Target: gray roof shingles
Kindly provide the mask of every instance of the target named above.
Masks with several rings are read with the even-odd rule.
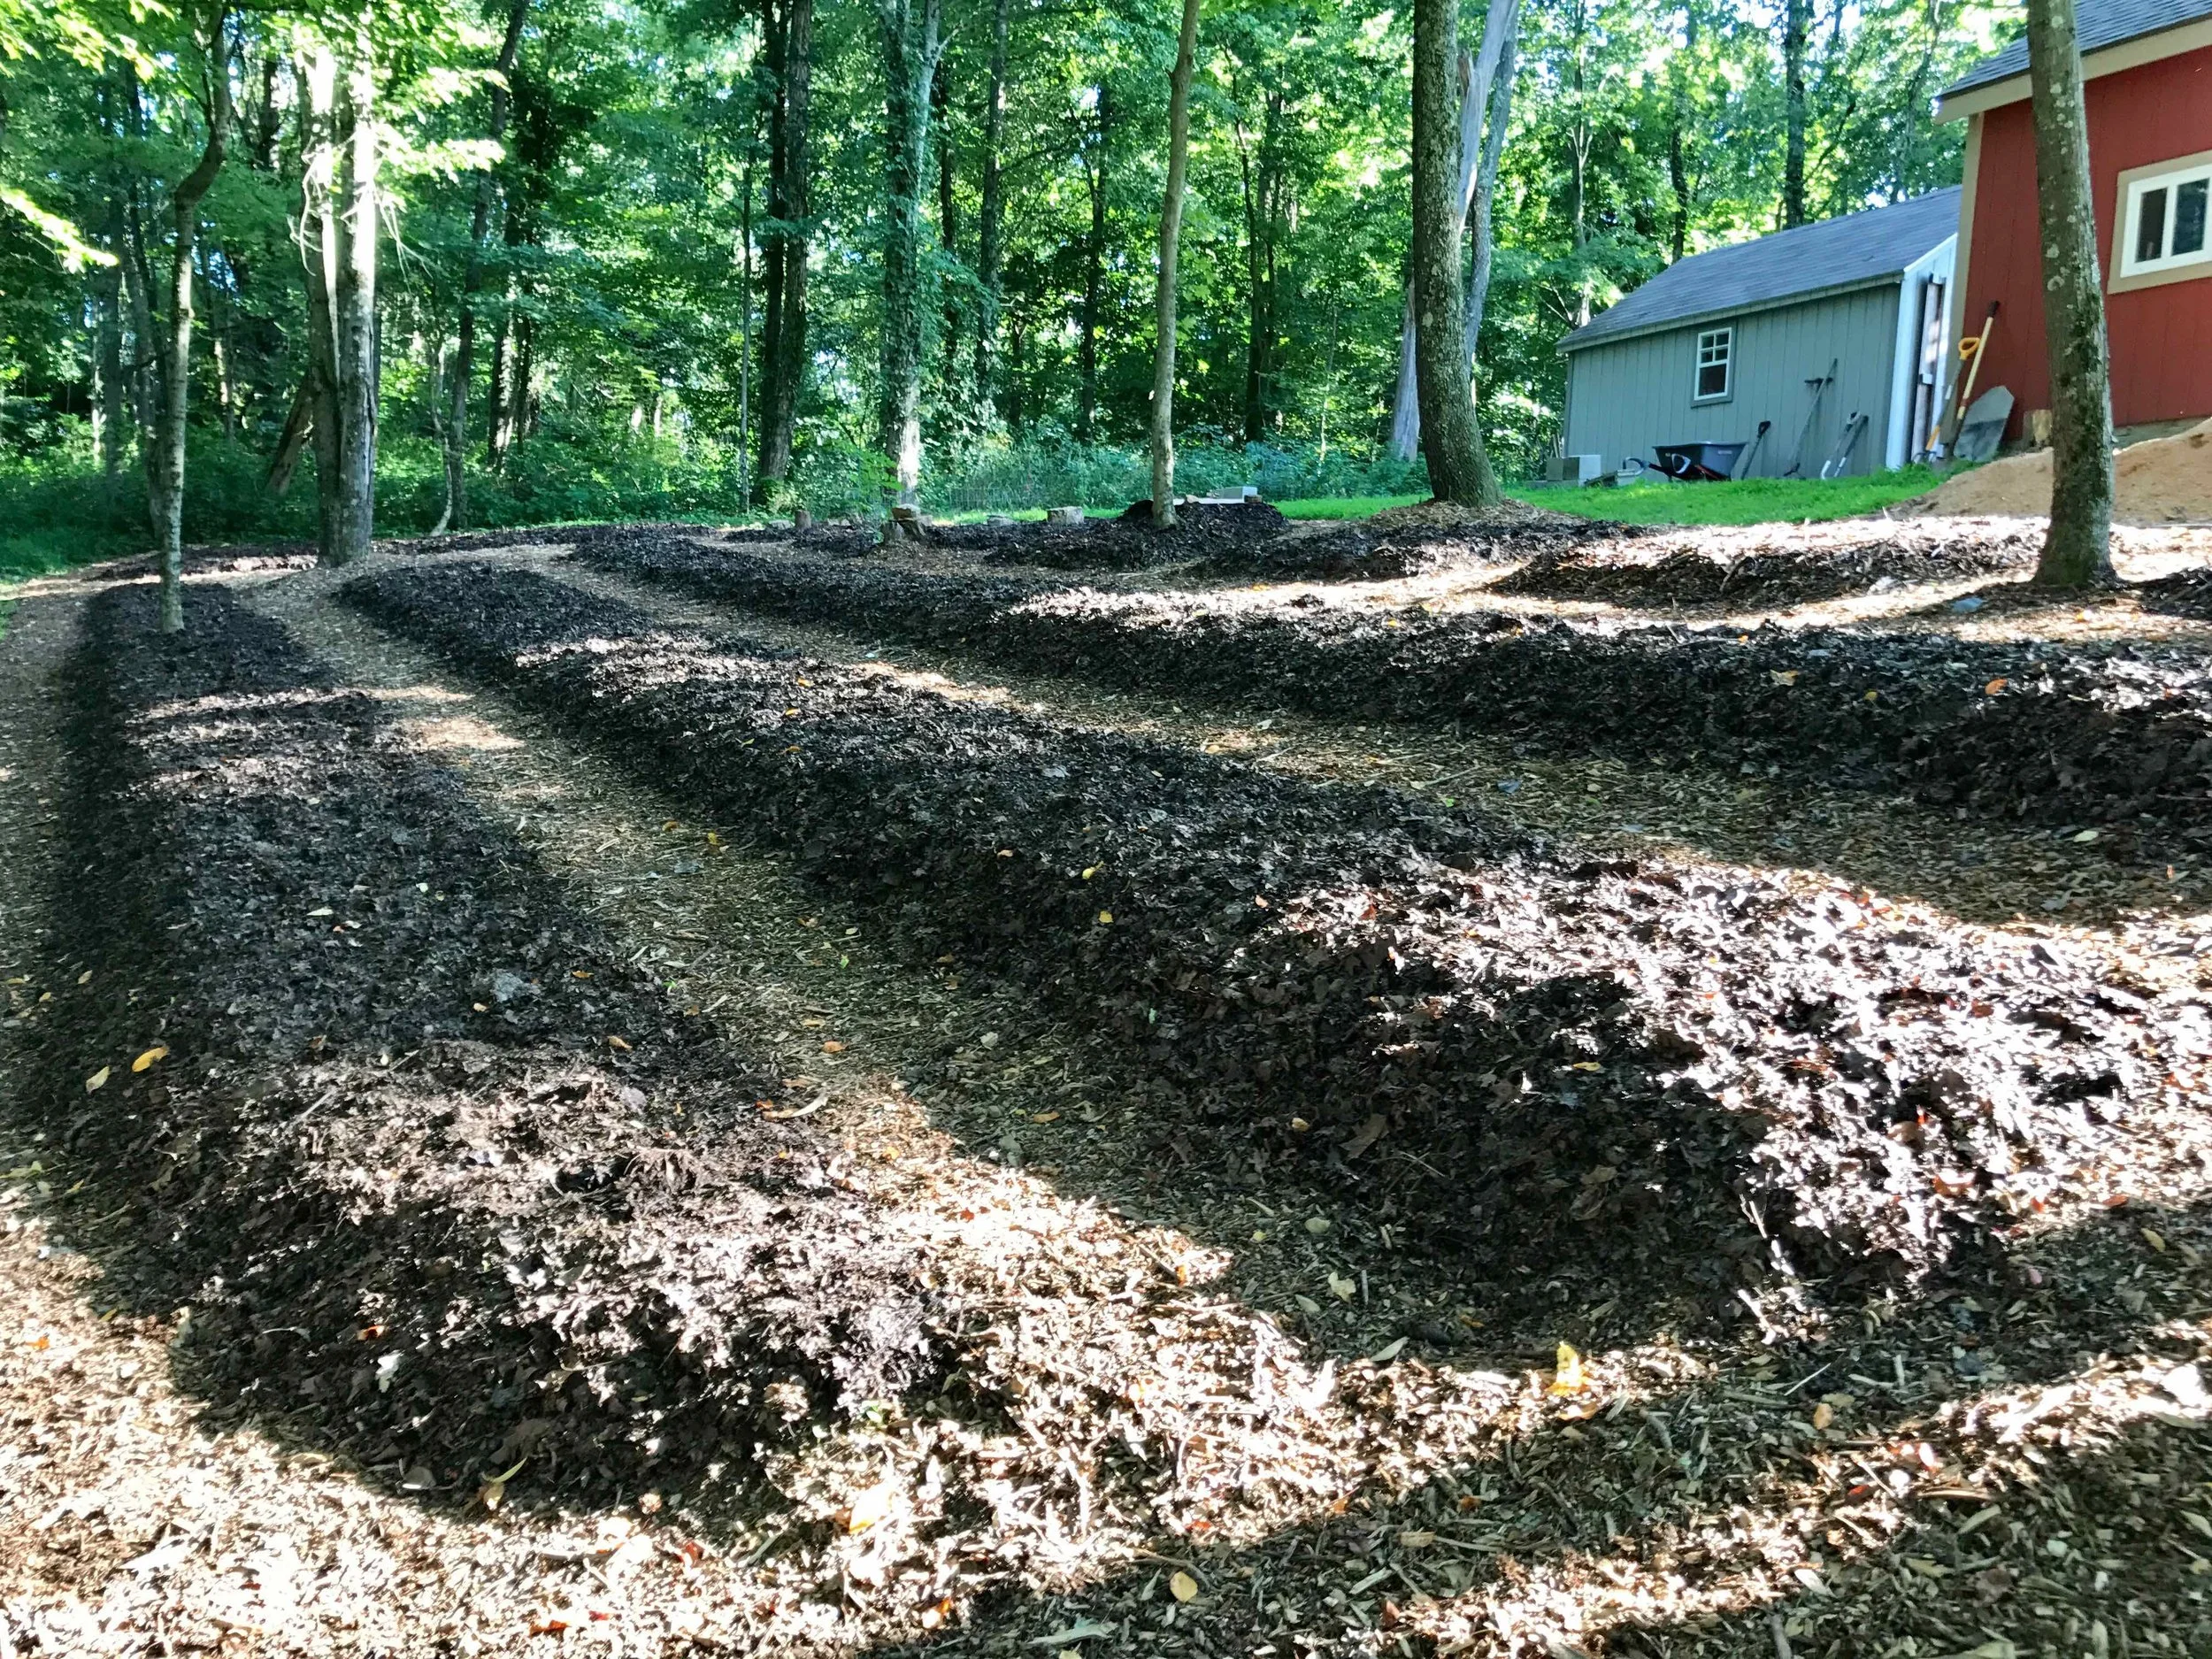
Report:
[[[1903,272],[1957,231],[1961,190],[1954,186],[1902,203],[1798,227],[1694,256],[1671,265],[1562,342],[1560,349],[1569,351],[1663,327],[1771,306],[1795,296],[1867,285]]]
[[[2078,34],[2080,50],[2086,54],[2212,15],[2212,0],[2088,0],[2078,8]],[[2021,38],[1984,59],[1940,95],[1945,99],[2026,73],[2029,66],[2026,42]]]

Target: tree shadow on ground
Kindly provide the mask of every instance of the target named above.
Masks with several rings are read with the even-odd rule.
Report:
[[[1058,1593],[1005,1594],[979,1604],[959,1632],[898,1652],[1007,1655],[1083,1639],[1086,1652],[1560,1655],[1656,1659],[1698,1654],[1843,1655],[2089,1651],[2092,1621],[2137,1632],[2137,1651],[2195,1650],[2212,1625],[2206,1601],[2208,1538],[2189,1513],[2212,1481],[2212,1411],[2197,1363],[2212,1356],[2200,1314],[2212,1227],[2203,1210],[2096,1219],[2037,1241],[1985,1282],[1952,1281],[1886,1325],[1779,1346],[1768,1354],[1709,1352],[1705,1375],[1655,1389],[1623,1371],[1562,1397],[1536,1379],[1509,1389],[1486,1443],[1423,1463],[1380,1443],[1374,1475],[1285,1525],[1256,1528],[1225,1497],[1218,1525],[1156,1538],[1134,1563],[1102,1580]],[[1449,1394],[1450,1372],[1388,1379],[1414,1407]]]

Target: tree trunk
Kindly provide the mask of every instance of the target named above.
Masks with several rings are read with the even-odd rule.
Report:
[[[894,461],[898,490],[910,500],[918,488],[921,467],[920,378],[923,332],[920,193],[927,159],[931,88],[942,47],[941,0],[877,0],[887,86],[885,149],[887,227],[883,250],[880,377],[878,415],[879,448]]]
[[[804,223],[810,212],[810,130],[811,46],[814,0],[787,0],[774,26],[772,71],[777,78],[772,127],[769,216],[773,224],[765,240],[768,312],[764,323],[759,418],[759,447],[754,482],[755,502],[764,503],[769,488],[789,478],[798,411],[809,369],[807,296],[809,240]]]
[[[1783,196],[1783,227],[1795,227],[1806,222],[1806,157],[1808,108],[1805,62],[1810,19],[1810,0],[1786,0],[1784,49],[1786,88],[1786,145]]]
[[[993,400],[992,354],[995,349],[1002,301],[1002,228],[1003,210],[1000,154],[1004,129],[1006,65],[1010,0],[994,0],[992,46],[983,143],[977,273],[981,301],[975,342],[976,396],[987,407]]]
[[[342,123],[336,175],[338,253],[333,312],[339,420],[337,521],[332,549],[333,563],[343,565],[367,554],[373,535],[375,460],[377,443],[377,243],[379,232],[378,144],[374,106],[376,75],[365,25],[354,43],[339,106]]]
[[[167,313],[158,362],[160,403],[157,429],[148,468],[151,511],[160,575],[160,626],[163,632],[180,632],[183,625],[181,601],[181,527],[189,391],[189,357],[193,317],[194,254],[199,205],[223,164],[232,113],[227,35],[227,0],[219,0],[210,12],[204,44],[208,96],[206,142],[197,164],[176,187],[172,198],[173,247]]]
[[[2048,357],[2052,391],[2053,498],[2049,527],[2034,580],[2044,586],[2078,588],[2114,582],[2109,545],[2115,490],[2108,342],[2099,271],[2083,84],[2073,0],[2028,0],[2027,15]]]
[[[316,465],[319,558],[333,559],[339,529],[340,415],[333,294],[335,287],[338,239],[334,197],[334,65],[326,52],[311,52],[301,60],[297,79],[303,91],[298,114],[302,142],[302,250],[308,326],[309,360],[302,390],[307,403],[306,432],[311,439]]]
[[[1189,105],[1201,0],[1183,0],[1178,53],[1171,76],[1167,177],[1159,227],[1154,382],[1150,414],[1151,493],[1154,525],[1164,528],[1175,525],[1174,488],[1173,396],[1176,382],[1178,288],[1178,249],[1187,168]]]
[[[127,414],[123,351],[123,323],[121,302],[121,223],[119,214],[111,220],[108,248],[119,255],[118,263],[103,268],[97,280],[98,332],[97,343],[101,423],[99,447],[106,500],[111,509],[119,493]]]
[[[949,264],[958,260],[958,227],[956,189],[956,150],[950,126],[950,73],[949,61],[941,55],[931,91],[936,136],[939,245]],[[941,381],[946,400],[951,401],[956,371],[958,343],[958,306],[949,291],[941,311]]]
[[[1094,442],[1097,397],[1097,343],[1102,302],[1104,249],[1107,224],[1107,191],[1112,117],[1110,86],[1102,81],[1097,88],[1095,153],[1087,176],[1089,187],[1090,226],[1087,249],[1086,277],[1079,347],[1079,402],[1075,434],[1079,442],[1087,445]]]
[[[1482,56],[1468,95],[1471,102],[1477,88],[1486,91],[1486,130],[1475,177],[1468,218],[1472,245],[1463,318],[1465,354],[1471,365],[1479,360],[1479,343],[1494,262],[1494,213],[1496,183],[1510,116],[1517,61],[1517,42],[1520,21],[1519,0],[1503,0],[1491,8]]]
[[[1461,223],[1464,224],[1484,175],[1493,193],[1509,108],[1513,50],[1517,39],[1519,0],[1490,0],[1479,54],[1459,53],[1458,167],[1456,197]],[[1399,460],[1409,464],[1420,449],[1421,422],[1416,354],[1417,334],[1413,274],[1409,259],[1402,306],[1399,371],[1391,430],[1391,449]],[[1468,356],[1473,356],[1472,331],[1479,327],[1479,311],[1469,323]],[[1494,112],[1494,127],[1486,142],[1484,120]],[[1507,84],[1503,99],[1494,92],[1502,75]],[[1486,245],[1478,250],[1478,263],[1488,254]],[[1486,296],[1488,278],[1486,268],[1481,274]]]
[[[1678,263],[1686,257],[1693,193],[1689,179],[1685,135],[1691,118],[1688,77],[1694,71],[1699,39],[1700,20],[1696,0],[1688,0],[1685,6],[1685,49],[1674,56],[1671,66],[1672,80],[1668,163],[1670,180],[1674,200],[1671,241],[1671,260]]]
[[[449,381],[444,440],[447,493],[444,523],[457,531],[467,525],[465,461],[469,399],[472,382],[479,296],[484,287],[484,252],[497,181],[488,168],[478,176],[471,223],[471,236],[457,326],[457,339]],[[509,82],[517,61],[530,0],[511,0],[505,33],[495,66],[496,77],[490,86],[488,136],[495,143],[503,142],[509,110]]]
[[[1454,111],[1454,81],[1458,65],[1455,0],[1414,0],[1412,131],[1413,272],[1416,303],[1416,360],[1423,442],[1436,498],[1471,505],[1494,505],[1501,496],[1473,416],[1468,360],[1463,350],[1464,331],[1461,278],[1461,201],[1455,193],[1463,159]]]

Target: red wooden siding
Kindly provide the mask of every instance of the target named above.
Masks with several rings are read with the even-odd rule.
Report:
[[[2015,434],[2024,411],[2050,406],[2031,106],[2025,98],[1985,112],[1970,250],[1963,331],[1978,333],[1993,298],[2002,304],[1995,335],[1976,390],[2006,385],[2016,394]],[[2086,96],[2101,266],[2109,266],[2117,176],[2120,172],[2212,149],[2212,47],[2087,81]],[[2203,278],[2106,296],[2113,360],[2114,418],[2120,426],[2212,415],[2212,266]]]

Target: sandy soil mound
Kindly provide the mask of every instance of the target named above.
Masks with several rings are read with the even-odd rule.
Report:
[[[2136,443],[2120,450],[2116,464],[2116,517],[2121,523],[2156,525],[2212,520],[2212,419],[2172,437]],[[1935,515],[2043,515],[2048,512],[2052,473],[2049,450],[2009,457],[1956,477],[1911,505],[1909,511]]]

